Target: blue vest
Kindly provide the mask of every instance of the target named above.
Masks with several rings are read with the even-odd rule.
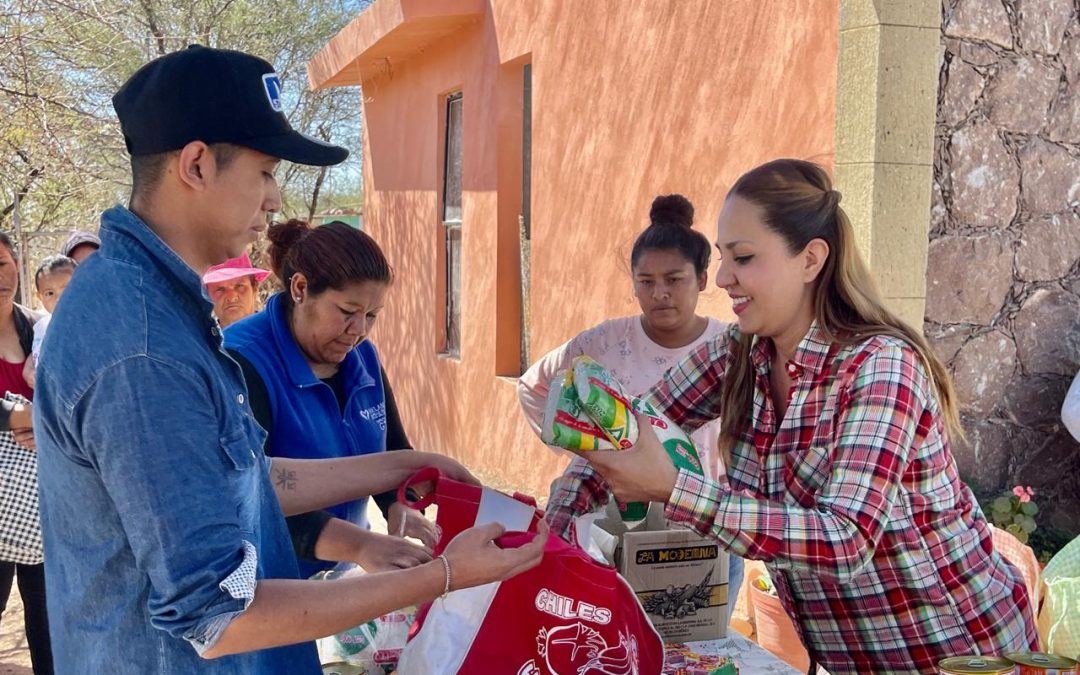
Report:
[[[234,324],[225,331],[225,346],[246,357],[262,378],[268,394],[272,416],[272,428],[268,430],[267,453],[272,456],[306,459],[345,457],[386,451],[386,406],[378,356],[372,343],[367,339],[351,351],[340,366],[347,399],[343,414],[331,387],[317,378],[306,361],[289,328],[281,293],[271,297],[263,311]],[[367,529],[366,511],[368,499],[364,498],[327,509],[334,515]],[[333,563],[315,564],[300,561],[301,575],[306,576],[333,567]]]

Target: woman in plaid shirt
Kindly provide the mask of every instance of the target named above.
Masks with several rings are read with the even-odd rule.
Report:
[[[719,219],[716,245],[722,256],[716,284],[731,296],[738,324],[698,348],[665,375],[649,394],[654,406],[690,432],[716,417],[722,419],[721,446],[729,456],[727,481],[714,482],[674,468],[646,422],[636,446],[628,451],[590,453],[554,483],[548,511],[554,530],[563,533],[571,518],[605,500],[609,488],[624,501],[666,501],[666,517],[716,539],[737,556],[765,561],[781,598],[813,659],[833,673],[937,673],[936,662],[949,656],[1031,650],[1039,647],[1032,612],[1020,573],[993,550],[988,524],[968,488],[959,480],[948,437],[961,434],[954,393],[947,372],[922,336],[885,308],[855,247],[852,229],[827,174],[818,166],[797,160],[776,160],[744,174],[730,191]]]

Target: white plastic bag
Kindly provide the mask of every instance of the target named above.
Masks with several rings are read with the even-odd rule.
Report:
[[[1046,590],[1044,603],[1039,619],[1039,631],[1044,640],[1044,651],[1080,660],[1080,537],[1077,537],[1056,554],[1046,566],[1043,575]]]
[[[383,675],[394,671],[407,640],[409,631],[416,617],[416,607],[410,607],[388,613],[361,625],[317,641],[320,660],[323,664],[342,663],[361,667],[366,675]],[[336,571],[321,573],[317,578],[334,579],[364,574],[363,570],[355,568],[344,572]]]

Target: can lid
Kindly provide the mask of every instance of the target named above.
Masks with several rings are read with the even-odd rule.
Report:
[[[322,664],[322,669],[323,675],[362,675],[367,671],[363,666],[351,664],[343,662],[337,662]]]
[[[960,675],[976,675],[980,674],[1001,675],[1015,672],[1015,663],[1005,658],[985,656],[961,656],[947,658],[939,662],[939,669]]]
[[[1051,654],[1035,652],[1018,652],[1006,654],[1007,658],[1015,663],[1020,665],[1059,669],[1064,668],[1074,668],[1078,665],[1077,661],[1067,657]]]

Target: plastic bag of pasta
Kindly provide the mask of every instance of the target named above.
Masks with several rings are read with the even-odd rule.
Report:
[[[604,430],[591,418],[582,405],[574,383],[573,370],[568,369],[559,373],[549,392],[545,408],[544,423],[541,432],[541,439],[545,444],[574,451],[599,450],[615,449]]]
[[[363,624],[317,641],[321,663],[342,664],[361,668],[364,675],[384,675],[395,670],[401,653],[405,646],[411,626],[416,621],[417,607],[409,607],[389,612]],[[330,571],[320,573],[313,578],[333,579],[364,574],[363,570],[355,568],[345,571]]]
[[[637,441],[638,429],[636,415],[645,415],[675,466],[702,475],[703,469],[695,448],[688,435],[668,418],[643,399],[628,396],[617,381],[599,364],[586,355],[575,358],[573,368],[558,375],[557,386],[551,387],[546,404],[544,424],[541,437],[545,443],[581,454],[596,450],[628,449]],[[623,520],[639,520],[645,517],[646,505],[640,503],[620,504]]]
[[[620,383],[608,373],[604,367],[589,357],[582,356],[575,358],[571,376],[575,392],[581,408],[603,433],[615,449],[628,449],[636,441],[638,430],[632,400],[622,390]]]
[[[704,473],[696,450],[688,435],[677,425],[657,410],[645,399],[629,396],[623,392],[621,385],[597,362],[585,355],[575,359],[572,371],[572,377],[580,407],[605,436],[613,448],[622,449],[630,448],[637,441],[638,429],[636,415],[643,415],[647,417],[661,443],[671,458],[675,466],[699,474]]]

